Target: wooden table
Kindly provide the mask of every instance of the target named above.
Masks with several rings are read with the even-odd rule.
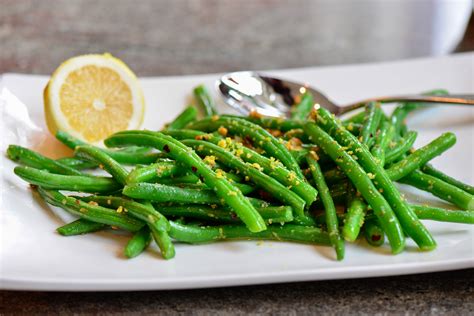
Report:
[[[321,1],[253,1],[249,0],[235,1],[200,0],[190,1],[117,1],[113,0],[35,1],[0,0],[0,72],[15,72],[50,74],[60,62],[72,56],[89,52],[110,52],[122,58],[141,76],[175,75],[220,72],[247,69],[271,69],[390,60],[427,55],[426,29],[416,28],[402,32],[398,27],[376,23],[366,17],[363,12],[355,11],[351,17],[341,20],[336,29],[324,28],[329,15],[349,11],[345,1],[335,1],[329,12],[318,11]],[[474,274],[472,269],[459,271],[381,278],[314,282],[199,290],[105,293],[0,292],[0,314],[17,313],[31,314],[60,313],[98,313],[102,314],[121,313],[201,314],[222,313],[316,314],[379,313],[446,314],[459,315],[473,313]],[[472,19],[463,40],[456,51],[474,51],[474,23]],[[387,34],[401,42],[405,38],[417,43],[409,45],[394,44],[383,40]],[[400,26],[405,22],[401,15]]]

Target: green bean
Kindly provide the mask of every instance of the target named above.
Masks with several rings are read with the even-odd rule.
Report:
[[[408,103],[403,103],[398,106],[393,112],[391,117],[391,121],[395,129],[395,135],[399,135],[402,129],[403,129],[404,121],[409,113],[422,107],[426,105],[426,103],[418,102],[406,102]],[[439,90],[434,90],[424,93],[426,95],[432,95],[436,96],[436,95],[440,96],[448,94],[448,91],[441,89],[437,89]]]
[[[266,191],[272,194],[275,198],[288,205],[292,206],[295,211],[298,215],[302,215],[305,207],[305,201],[295,193],[291,191],[279,182],[271,177],[263,173],[259,170],[260,166],[253,164],[247,164],[227,150],[214,144],[202,141],[192,140],[183,140],[184,144],[194,148],[199,154],[208,156],[212,155],[216,157],[219,161],[249,177],[253,182]]]
[[[204,85],[200,85],[193,89],[194,96],[196,99],[198,103],[204,111],[206,116],[212,116],[217,114],[217,112],[215,104],[208,91]]]
[[[401,157],[411,149],[417,137],[417,132],[411,131],[405,135],[405,137],[400,140],[396,146],[392,149],[387,151],[385,155],[385,165],[389,164],[397,160]]]
[[[186,188],[205,189],[209,188],[203,183],[202,184],[200,180],[197,176],[193,174],[172,178],[167,178],[157,179],[157,183],[175,186],[185,185]],[[251,185],[236,182],[230,178],[227,173],[223,172],[224,177],[226,178],[245,195],[249,194],[255,191],[255,187]]]
[[[115,210],[95,205],[92,203],[87,203],[70,196],[66,196],[55,190],[49,190],[39,187],[38,191],[42,198],[48,203],[58,207],[62,208],[72,214],[87,220],[123,229],[128,231],[135,232],[142,228],[144,224],[142,222],[123,213],[119,213]]]
[[[200,131],[188,129],[181,129],[177,130],[163,130],[162,133],[166,135],[170,136],[178,140],[191,139],[201,139],[211,137],[213,137],[213,134],[210,134]]]
[[[219,226],[203,227],[180,224],[174,221],[170,221],[171,228],[170,233],[171,237],[181,242],[189,243],[193,244],[206,243],[222,240],[240,240],[257,239],[283,241],[289,241],[313,244],[330,245],[328,234],[315,227],[302,226],[290,224],[272,226],[268,226],[265,231],[255,233],[250,231],[244,226],[227,225]]]
[[[354,242],[357,238],[359,236],[360,230],[364,222],[364,218],[367,211],[367,206],[362,199],[354,194],[353,193],[348,202],[347,211],[345,215],[343,227],[342,232],[344,239],[350,242]]]
[[[197,111],[193,106],[189,106],[179,114],[167,127],[169,129],[181,129],[186,127],[186,125],[195,120],[197,116]]]
[[[95,168],[99,165],[98,164],[92,161],[88,161],[72,157],[64,157],[66,158],[62,158],[55,160],[58,162],[69,167],[73,168],[77,170],[81,170],[86,169]]]
[[[165,230],[156,229],[151,223],[147,223],[151,231],[153,238],[157,244],[160,249],[163,258],[167,260],[173,258],[175,255],[175,249],[172,241],[168,233],[169,229]],[[154,208],[151,203],[148,202],[144,204],[152,211],[158,213]]]
[[[112,192],[122,188],[119,184],[111,178],[107,177],[91,176],[60,175],[49,173],[49,172],[29,167],[18,166],[14,168],[14,173],[24,180],[34,185],[41,186],[45,188],[50,189],[73,191],[96,193]]]
[[[145,182],[152,182],[158,179],[171,177],[176,175],[180,173],[180,166],[173,161],[169,160],[163,160],[147,166],[143,166],[137,167],[130,172],[127,177],[126,182],[130,184],[132,183]]]
[[[305,92],[301,97],[301,98],[300,102],[293,107],[291,117],[292,119],[299,120],[303,121],[306,120],[312,109],[314,104],[314,100],[312,94],[309,92]]]
[[[316,159],[310,155],[306,158],[316,185],[316,187],[320,194],[320,199],[321,199],[325,209],[326,224],[328,231],[331,243],[336,252],[337,256],[337,260],[342,260],[344,257],[345,249],[344,242],[339,233],[338,224],[335,206],[326,183],[322,172],[318,163]]]
[[[364,225],[364,234],[365,238],[370,245],[377,247],[381,246],[384,242],[385,236],[383,229],[379,226],[378,222],[374,219],[368,219]]]
[[[124,146],[134,144],[148,145],[164,151],[171,157],[189,168],[201,176],[208,187],[213,188],[218,196],[226,202],[238,215],[251,231],[260,231],[266,228],[264,221],[252,205],[246,200],[241,192],[226,179],[217,178],[215,173],[187,146],[169,136],[159,133],[140,131],[127,131],[114,134],[104,141],[107,146]]]
[[[119,184],[125,185],[127,182],[128,171],[106,153],[100,149],[93,146],[87,145],[76,146],[75,155],[79,157],[87,160],[91,160],[97,162],[101,168],[105,169]]]
[[[132,198],[149,200],[155,202],[172,202],[186,204],[191,202],[199,204],[222,204],[221,198],[216,195],[212,189],[201,189],[183,188],[155,183],[136,183],[125,186],[123,190],[123,194]]]
[[[318,110],[318,123],[324,126],[327,131],[343,146],[351,150],[358,159],[358,161],[365,171],[373,176],[375,185],[385,198],[395,213],[401,224],[404,230],[418,245],[423,250],[431,250],[436,247],[436,243],[431,235],[424,225],[418,220],[415,213],[411,210],[406,201],[402,197],[400,193],[388,176],[383,167],[378,164],[365,146],[362,146],[356,137],[342,127],[331,115],[326,109],[322,108]]]
[[[176,216],[196,219],[214,222],[239,223],[240,220],[235,213],[227,209],[220,207],[214,207],[190,204],[188,205],[176,205],[172,206],[166,205],[156,205],[155,207],[159,209],[165,216]],[[292,208],[288,206],[268,206],[266,207],[256,207],[257,210],[268,224],[277,223],[293,222]]]
[[[365,144],[369,148],[369,142],[375,137],[376,131],[379,125],[383,115],[382,111],[379,104],[375,102],[370,102],[366,107],[365,117],[363,126],[359,138],[361,143]]]
[[[256,146],[265,150],[266,154],[274,157],[282,162],[290,171],[294,171],[299,178],[304,182],[304,177],[298,164],[287,148],[268,132],[261,127],[248,121],[234,117],[224,116],[217,118],[207,118],[197,122],[190,124],[189,128],[198,130],[209,131],[217,130],[219,127],[224,126],[230,134],[238,135],[244,138],[250,138]]]
[[[101,223],[94,222],[87,220],[81,218],[72,222],[62,226],[56,229],[58,233],[64,236],[72,236],[84,234],[99,231],[107,227],[108,226]]]
[[[253,123],[258,125],[266,129],[274,129],[279,130],[282,132],[286,132],[290,130],[295,129],[302,128],[304,123],[300,121],[288,119],[281,118],[265,117],[245,117],[226,115],[228,117],[233,117],[246,120]]]
[[[425,164],[420,170],[427,174],[437,178],[443,181],[459,188],[463,190],[472,195],[474,195],[474,187],[470,185],[464,183],[452,177],[447,175],[429,164]]]
[[[161,157],[159,153],[152,152],[150,148],[140,147],[128,147],[120,150],[116,150],[100,149],[106,152],[109,156],[115,160],[120,163],[127,164],[147,164],[155,162],[157,159]],[[56,134],[56,138],[68,147],[74,150],[78,146],[84,145],[88,145],[87,143],[75,138],[67,133],[59,130]]]
[[[299,216],[295,218],[294,219],[292,223],[296,225],[307,226],[314,226],[318,225],[318,224],[313,216],[309,212],[305,212],[305,215],[303,216]]]
[[[305,124],[305,132],[326,152],[347,175],[354,185],[364,198],[372,207],[384,230],[387,234],[393,253],[398,253],[403,250],[405,243],[405,238],[402,229],[398,220],[390,206],[382,195],[375,187],[371,180],[359,164],[329,135],[318,126],[312,123]]]
[[[148,226],[144,226],[140,230],[136,232],[133,236],[128,242],[124,249],[124,255],[128,258],[133,258],[137,256],[143,252],[148,246],[151,241],[151,235],[150,230]]]
[[[423,173],[423,172],[417,170],[406,176],[398,181],[415,187],[422,190],[429,192],[438,197],[444,200],[454,204],[463,209],[470,210],[474,210],[474,196],[444,181],[432,176]]]
[[[38,153],[23,147],[15,145],[9,145],[7,151],[7,155],[11,160],[20,162],[20,163],[33,168],[39,169],[46,170],[52,173],[62,174],[67,175],[82,175],[81,172],[59,162],[44,156]]]
[[[389,145],[393,138],[395,130],[392,124],[389,121],[385,120],[381,123],[381,127],[375,137],[375,141],[374,145],[371,150],[371,153],[381,166],[385,166],[385,153]]]
[[[419,218],[423,220],[431,220],[444,222],[448,222],[468,224],[474,224],[474,211],[464,210],[451,210],[429,206],[417,205],[410,205],[414,210]]]
[[[344,119],[343,121],[344,125],[345,123],[349,124],[350,123],[359,124],[363,124],[364,120],[366,116],[366,112],[365,111],[361,111],[357,113],[348,118]]]
[[[452,133],[447,132],[443,134],[428,144],[420,148],[413,152],[405,158],[401,160],[394,164],[388,169],[386,171],[391,180],[395,181],[400,179],[406,176],[415,170],[420,168],[433,158],[440,155],[455,144],[456,140],[456,136]]]

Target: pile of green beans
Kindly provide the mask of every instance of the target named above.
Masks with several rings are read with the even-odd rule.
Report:
[[[74,155],[55,160],[18,145],[9,145],[7,156],[21,165],[14,168],[14,173],[30,184],[46,202],[75,215],[77,219],[58,228],[57,232],[63,236],[73,236],[105,230],[120,230],[129,232],[130,238],[123,251],[124,258],[133,258],[145,251],[151,242],[156,243],[164,260],[175,257],[175,242],[197,244],[228,240],[269,240],[294,242],[333,247],[337,261],[344,259],[346,244],[365,238],[368,246],[379,247],[387,243],[395,254],[403,252],[407,238],[412,238],[424,252],[436,248],[435,239],[421,221],[426,220],[474,224],[474,187],[444,174],[429,162],[455,145],[456,136],[446,132],[417,150],[413,148],[417,133],[408,129],[404,121],[409,113],[424,105],[417,103],[399,104],[390,116],[376,103],[369,103],[364,110],[342,122],[326,110],[315,106],[312,94],[305,92],[294,106],[289,119],[219,115],[210,93],[202,84],[193,90],[194,102],[200,110],[190,105],[160,131],[141,130],[117,132],[104,140],[105,148],[90,145],[62,131],[57,132],[56,138],[74,151]],[[430,193],[459,208],[455,210],[408,203],[394,182],[407,184]],[[101,169],[105,176],[88,170]],[[442,90],[431,93],[446,93]]]

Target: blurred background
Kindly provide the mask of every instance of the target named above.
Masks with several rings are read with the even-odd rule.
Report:
[[[381,61],[447,54],[454,51],[474,51],[474,22],[472,18],[472,0],[221,0],[143,0],[139,1],[119,0],[44,0],[40,1],[12,0],[0,0],[0,72],[16,72],[50,74],[64,59],[86,53],[109,52],[123,59],[140,76],[210,73],[249,69],[271,69]]]

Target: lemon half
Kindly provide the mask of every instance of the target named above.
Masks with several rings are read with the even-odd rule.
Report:
[[[62,63],[54,72],[44,91],[45,112],[48,129],[54,134],[59,130],[65,131],[78,138],[90,143],[99,143],[108,136],[118,131],[128,129],[136,129],[140,127],[143,121],[145,106],[143,92],[135,75],[125,63],[109,54],[92,54],[74,57]]]

